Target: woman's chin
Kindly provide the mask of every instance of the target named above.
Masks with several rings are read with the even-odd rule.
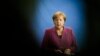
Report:
[[[60,26],[55,27],[58,29],[63,28]]]

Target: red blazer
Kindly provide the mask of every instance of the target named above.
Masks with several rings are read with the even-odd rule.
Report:
[[[42,48],[50,50],[60,49],[60,50],[64,51],[64,50],[69,48],[69,50],[70,48],[72,52],[75,52],[77,47],[76,41],[72,30],[71,28],[65,28],[64,26],[63,35],[62,33],[62,38],[58,38],[57,34],[54,27],[50,29],[48,29],[46,30],[44,36],[41,47]]]

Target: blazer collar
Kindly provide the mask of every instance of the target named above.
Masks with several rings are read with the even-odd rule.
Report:
[[[63,28],[62,37],[64,35],[66,31],[65,26]],[[56,32],[56,28],[54,27],[52,28],[55,33],[58,34]]]

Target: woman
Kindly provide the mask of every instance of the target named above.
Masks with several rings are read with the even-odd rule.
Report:
[[[49,52],[55,53],[55,55],[59,55],[64,56],[71,55],[75,54],[77,45],[76,46],[76,41],[71,28],[65,28],[64,24],[66,20],[65,14],[63,12],[57,11],[53,16],[52,18],[55,26],[53,28],[49,29],[46,30],[45,33],[41,47],[41,48],[47,52],[51,53]]]

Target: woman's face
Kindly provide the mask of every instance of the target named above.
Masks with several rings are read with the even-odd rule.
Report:
[[[54,24],[57,29],[58,27],[58,29],[63,27],[64,25],[64,17],[62,16],[57,16],[54,20]]]

